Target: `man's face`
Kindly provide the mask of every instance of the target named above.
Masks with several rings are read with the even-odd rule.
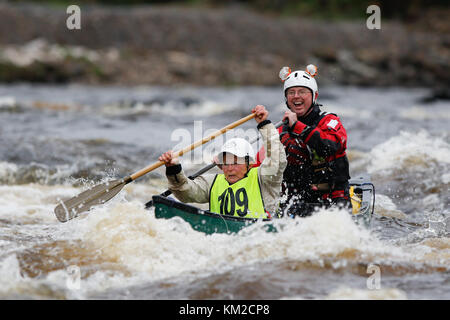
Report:
[[[305,116],[308,110],[312,104],[313,99],[311,90],[305,87],[290,87],[286,92],[287,103],[291,111],[297,114],[298,117],[302,117]]]
[[[242,159],[238,159],[235,155],[227,154],[224,157],[224,163],[220,165],[221,169],[222,169],[226,179],[229,184],[232,184],[244,178],[247,172],[247,165]]]

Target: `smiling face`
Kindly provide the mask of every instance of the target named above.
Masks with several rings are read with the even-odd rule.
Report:
[[[298,117],[306,116],[313,102],[313,98],[311,90],[305,87],[292,87],[287,89],[286,93],[287,103],[291,111],[297,114]]]
[[[248,170],[247,164],[243,163],[242,159],[240,159],[234,155],[228,154],[224,159],[224,164],[221,164],[220,167],[222,170],[228,183],[232,184],[244,178]]]

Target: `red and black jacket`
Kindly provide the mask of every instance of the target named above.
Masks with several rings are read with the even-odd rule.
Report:
[[[346,155],[347,139],[347,133],[338,116],[331,113],[322,112],[316,104],[310,114],[301,118],[291,127],[285,125],[279,128],[280,139],[285,148],[288,164],[285,170],[283,180],[283,192],[289,196],[300,195],[307,201],[314,201],[320,193],[320,198],[341,198],[348,199],[349,162]],[[257,154],[257,162],[262,161],[263,149]]]

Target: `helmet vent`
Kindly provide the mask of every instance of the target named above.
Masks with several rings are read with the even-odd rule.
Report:
[[[293,75],[296,77],[297,77],[297,72]]]
[[[310,78],[304,75],[303,74],[303,78],[305,78],[309,80],[310,80]]]

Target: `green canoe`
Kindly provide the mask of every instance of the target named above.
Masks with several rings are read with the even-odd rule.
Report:
[[[169,219],[175,217],[180,217],[191,225],[193,229],[207,234],[220,233],[237,233],[243,228],[251,224],[255,223],[257,219],[240,218],[240,217],[222,215],[199,209],[199,208],[168,198],[160,196],[153,196],[153,201],[155,209],[155,214],[156,218],[160,218]],[[276,231],[272,224],[270,224],[271,219],[262,219],[264,223],[268,222],[264,226],[268,232]]]
[[[153,202],[155,209],[155,214],[156,218],[169,219],[175,217],[180,217],[191,225],[193,229],[207,234],[220,233],[237,233],[242,229],[258,221],[258,219],[253,219],[222,215],[203,210],[191,205],[185,204],[170,198],[158,195],[153,197]],[[353,210],[352,217],[356,222],[369,228],[374,208],[375,192],[374,187],[369,178],[364,177],[350,180],[350,193],[352,201]],[[263,221],[263,226],[267,232],[277,232],[270,219],[259,219]]]

